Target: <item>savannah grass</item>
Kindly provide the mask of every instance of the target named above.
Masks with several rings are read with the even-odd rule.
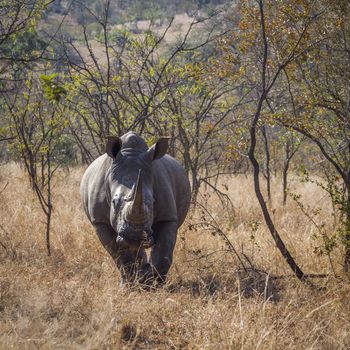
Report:
[[[139,286],[131,289],[120,285],[119,273],[108,254],[104,251],[84,213],[79,198],[79,184],[84,168],[65,169],[58,174],[53,188],[52,255],[48,258],[45,243],[45,220],[23,170],[15,162],[0,166],[0,349],[250,349],[348,349],[350,342],[350,324],[349,281],[342,273],[342,251],[336,247],[330,257],[314,253],[322,241],[314,224],[299,209],[297,203],[289,198],[286,205],[282,206],[283,196],[280,179],[273,179],[270,208],[277,226],[293,256],[306,273],[327,274],[328,278],[312,279],[320,289],[313,289],[299,282],[290,272],[274,245],[263,223],[261,213],[253,191],[252,178],[244,176],[227,177],[220,188],[230,196],[234,207],[227,213],[216,196],[204,193],[209,210],[246,265],[268,273],[273,284],[274,295],[266,298],[266,293],[256,284],[251,285],[250,294],[245,291],[247,279],[241,278],[242,265],[222,237],[204,225],[197,225],[204,219],[199,207],[191,212],[179,233],[174,260],[166,286],[148,292]],[[299,183],[295,176],[291,184],[293,191],[298,192],[305,206],[323,226],[323,230],[331,234],[335,227],[331,204],[326,194],[318,187],[309,183]]]

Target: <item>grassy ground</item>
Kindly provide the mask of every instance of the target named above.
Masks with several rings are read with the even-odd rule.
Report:
[[[0,166],[0,349],[209,349],[349,349],[350,325],[349,281],[341,275],[341,252],[337,249],[330,258],[338,278],[334,278],[328,257],[316,255],[312,251],[323,241],[313,238],[318,232],[291,199],[285,208],[281,204],[279,182],[273,184],[276,194],[270,207],[279,230],[297,261],[307,273],[328,273],[330,277],[312,280],[323,290],[316,290],[301,284],[294,279],[277,252],[261,219],[261,215],[252,190],[251,178],[239,176],[227,179],[220,188],[231,197],[234,206],[227,214],[217,197],[207,195],[206,200],[212,219],[198,207],[181,229],[167,285],[155,291],[145,291],[137,287],[131,290],[120,285],[118,272],[100,244],[84,214],[79,200],[78,189],[83,169],[63,170],[57,177],[52,235],[52,257],[46,256],[43,216],[21,169],[14,164]],[[299,184],[295,181],[294,186],[309,210],[317,213],[316,220],[324,222],[326,231],[330,233],[334,225],[329,202],[322,191],[309,184]],[[245,272],[232,250],[217,231],[199,224],[203,219],[224,231],[246,265],[251,264],[273,276],[281,277],[268,279],[265,272]]]

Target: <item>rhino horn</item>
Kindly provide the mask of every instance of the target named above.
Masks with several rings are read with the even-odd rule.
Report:
[[[139,170],[137,181],[133,191],[132,204],[131,204],[128,216],[128,220],[130,223],[137,224],[142,224],[146,222],[147,220],[146,214],[144,209],[143,190],[142,182],[141,177],[141,170]]]

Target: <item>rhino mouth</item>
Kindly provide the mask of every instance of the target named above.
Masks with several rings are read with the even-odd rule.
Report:
[[[152,235],[148,234],[144,231],[141,238],[132,238],[122,234],[118,234],[116,241],[118,245],[127,245],[135,247],[151,248],[154,244],[154,239]]]

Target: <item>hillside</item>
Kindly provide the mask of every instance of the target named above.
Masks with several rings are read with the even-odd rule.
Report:
[[[91,16],[87,16],[85,9],[86,8],[97,16],[102,16],[105,8],[105,4],[108,4],[110,12],[110,24],[121,24],[127,22],[154,19],[162,19],[174,16],[182,13],[193,14],[198,11],[205,13],[212,10],[226,2],[222,0],[197,0],[193,1],[185,0],[178,0],[170,2],[163,0],[159,1],[125,0],[117,0],[101,1],[97,0],[77,1],[58,0],[50,5],[50,14],[54,15],[59,14],[63,15],[68,14],[77,24],[88,23],[95,20]]]

